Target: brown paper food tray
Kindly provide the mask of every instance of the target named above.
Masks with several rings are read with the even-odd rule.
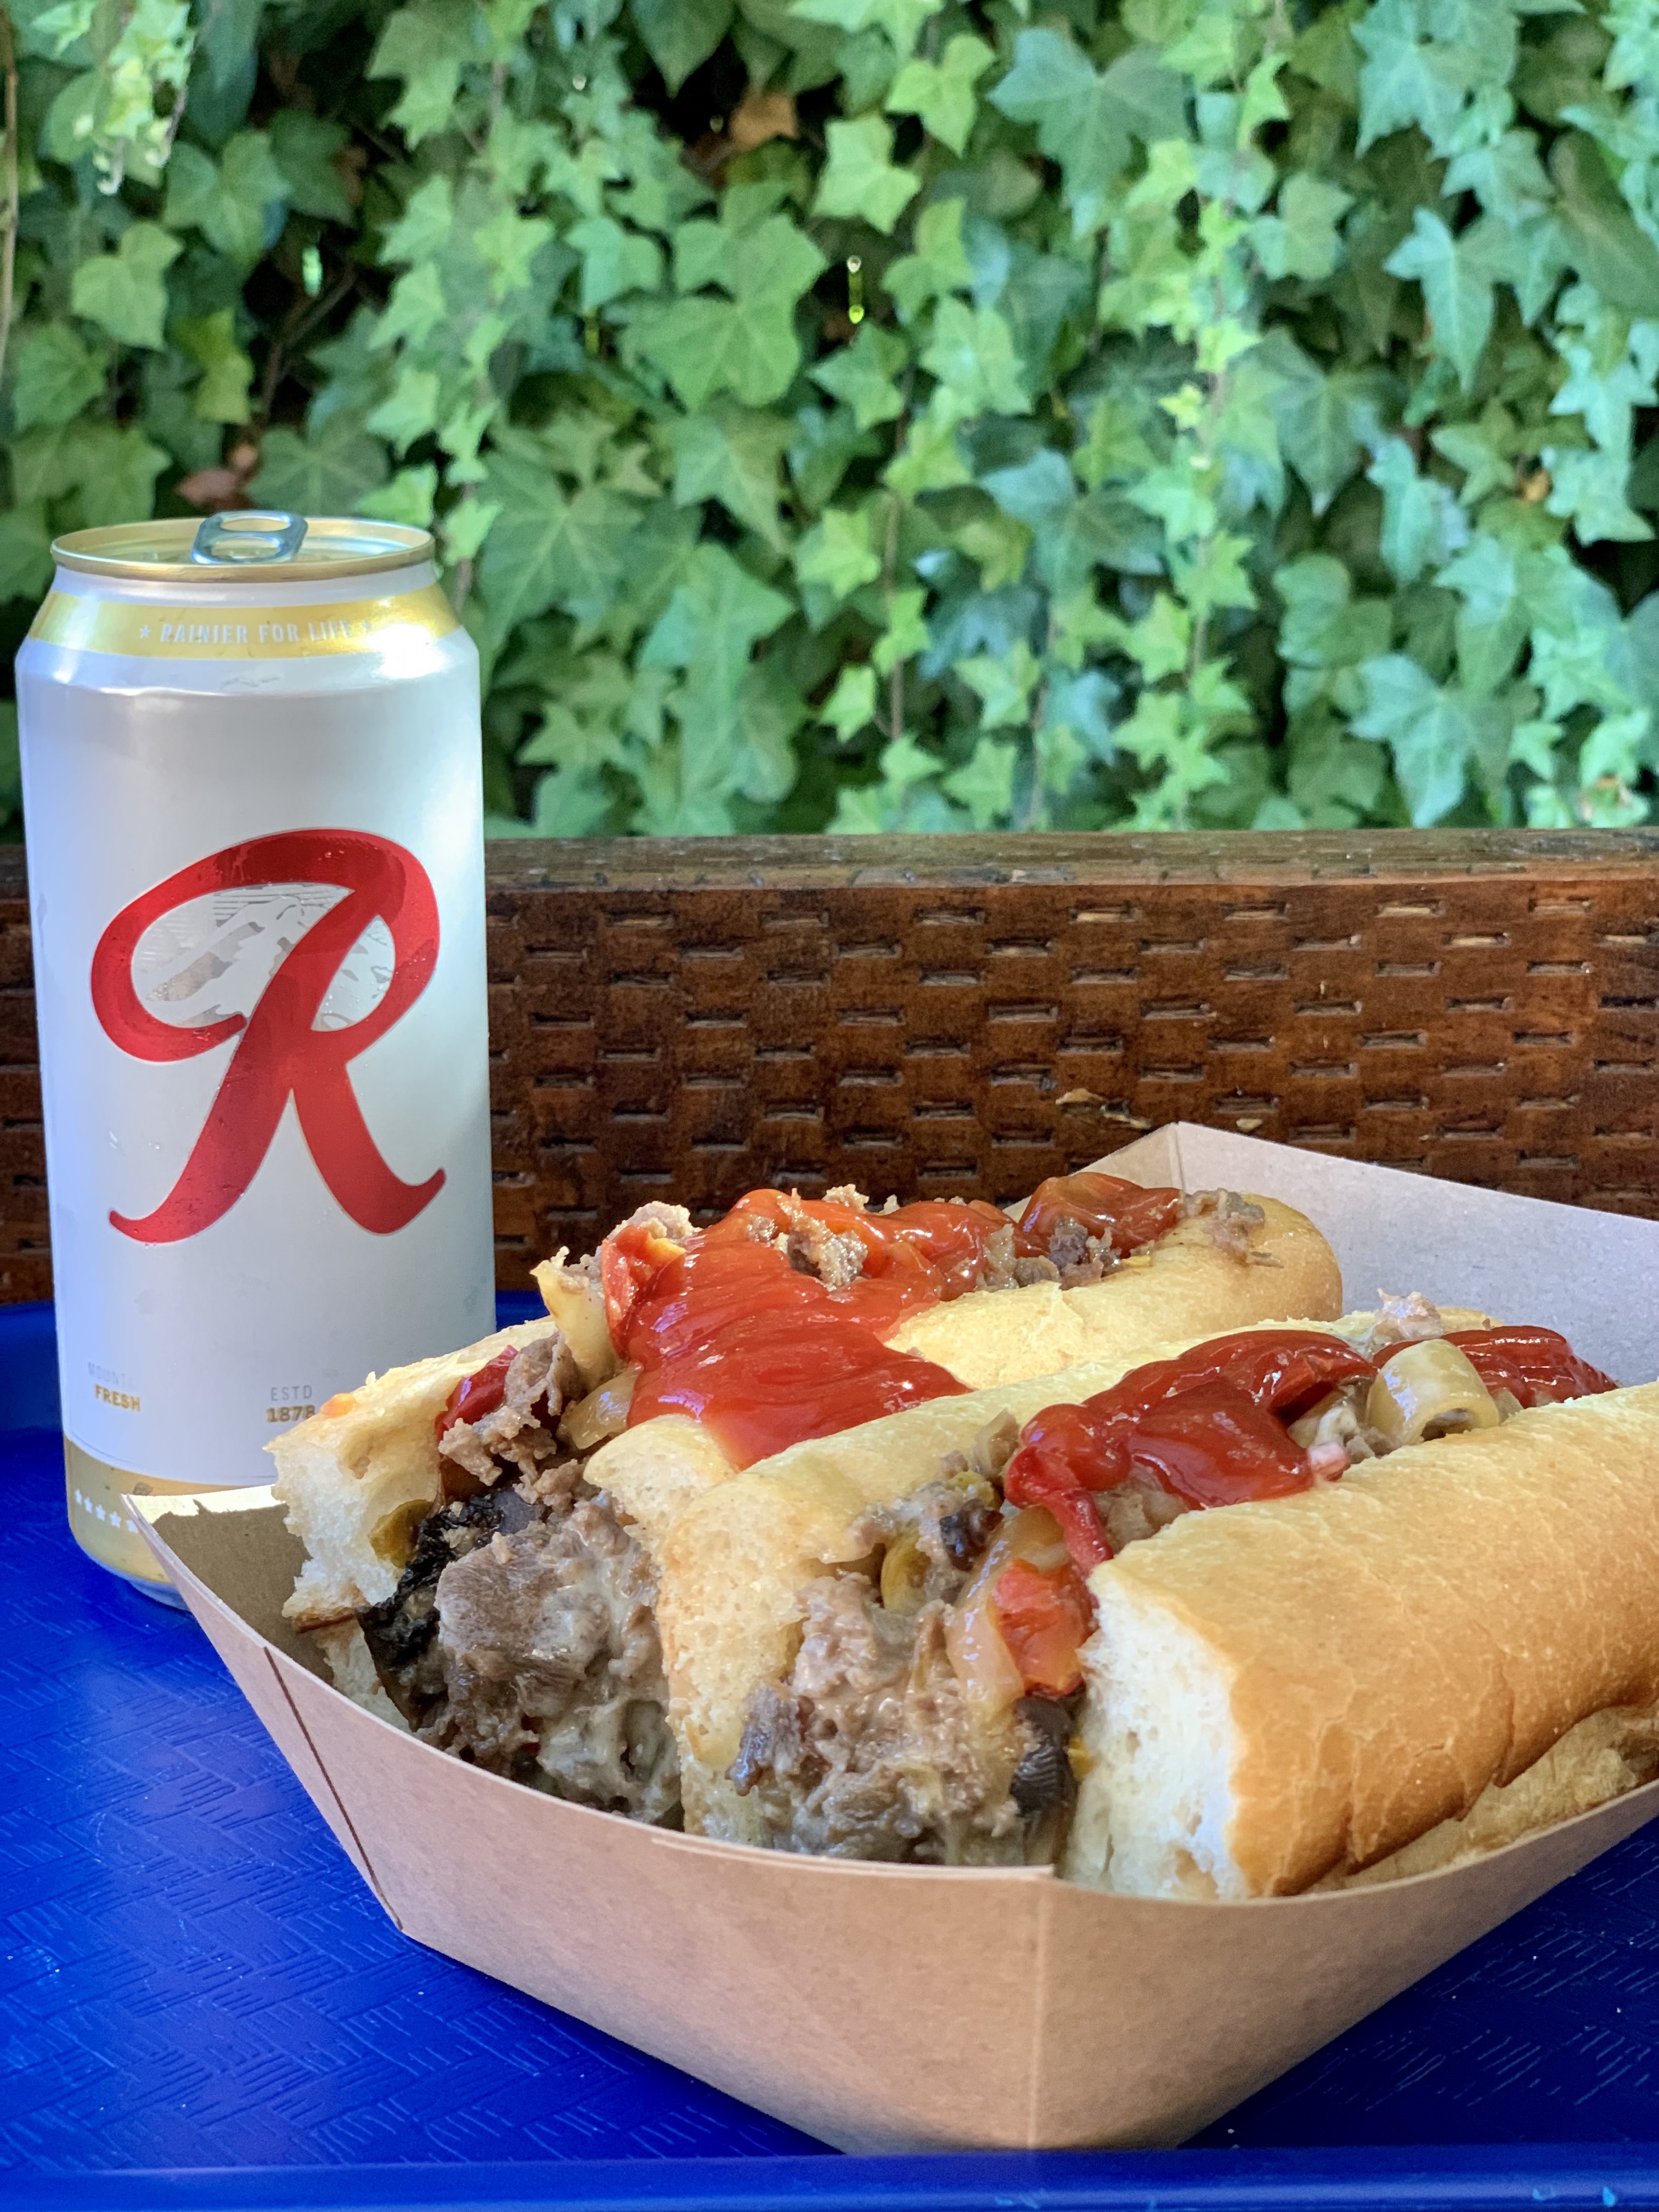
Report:
[[[666,1833],[562,1803],[453,1760],[357,1708],[320,1677],[319,1662],[280,1616],[301,1553],[266,1492],[132,1501],[158,1557],[347,1851],[400,1929],[848,2151],[1177,2143],[1659,1813],[1659,1783],[1463,1867],[1378,1887],[1232,1905],[1107,1897],[1043,1873],[886,1868],[775,1855]],[[1111,1166],[1145,1181],[1229,1182],[1310,1205],[1339,1245],[1353,1304],[1369,1301],[1372,1279],[1566,1328],[1582,1351],[1629,1382],[1650,1377],[1659,1226],[1421,1180],[1180,1125],[1115,1155]]]

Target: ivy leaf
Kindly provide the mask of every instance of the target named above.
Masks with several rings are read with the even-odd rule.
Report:
[[[418,349],[448,319],[450,312],[444,293],[441,271],[434,261],[421,260],[402,273],[393,283],[386,308],[377,319],[371,344],[381,352],[399,343]]]
[[[1435,479],[1419,475],[1410,447],[1401,438],[1389,436],[1381,441],[1367,476],[1383,493],[1383,514],[1379,548],[1389,568],[1401,584],[1413,583],[1431,568],[1441,566],[1467,542],[1469,527],[1453,495]]]
[[[1336,225],[1353,202],[1352,195],[1325,179],[1298,171],[1285,179],[1279,191],[1276,214],[1258,217],[1251,225],[1251,240],[1265,273],[1273,280],[1292,276],[1310,282],[1321,282],[1332,275],[1340,258],[1340,242]]]
[[[894,666],[927,650],[929,634],[924,613],[927,594],[921,589],[908,589],[893,592],[888,603],[888,628],[872,649],[872,662],[880,675],[890,675]]]
[[[1490,402],[1477,422],[1443,425],[1430,434],[1433,449],[1465,473],[1461,498],[1465,507],[1472,510],[1492,491],[1512,484],[1518,441],[1515,421],[1500,402]]]
[[[1144,434],[1145,417],[1121,398],[1109,392],[1097,401],[1091,414],[1087,436],[1073,454],[1073,465],[1079,479],[1091,489],[1103,483],[1129,481],[1153,465],[1156,458]]]
[[[918,175],[891,162],[892,130],[879,116],[868,115],[852,120],[830,121],[826,127],[829,158],[821,174],[813,208],[814,215],[859,219],[884,234],[890,233],[901,212],[921,185]]]
[[[1468,49],[1421,41],[1412,0],[1377,0],[1353,27],[1352,35],[1366,56],[1359,73],[1360,127],[1357,151],[1362,155],[1379,139],[1414,125],[1421,128],[1437,155],[1453,152],[1452,137],[1474,76]]]
[[[246,423],[250,415],[249,390],[253,371],[250,357],[235,343],[235,311],[228,307],[210,316],[193,319],[180,318],[174,325],[174,337],[179,349],[204,372],[194,401],[194,413],[204,420],[229,424]]]
[[[1012,120],[1036,125],[1039,149],[1060,164],[1072,201],[1073,228],[1080,233],[1094,227],[1103,196],[1127,162],[1135,137],[1148,143],[1183,135],[1184,93],[1181,77],[1164,69],[1146,49],[1136,46],[1100,73],[1069,37],[1052,28],[1022,29],[1016,39],[1013,65],[989,96],[993,104]]]
[[[337,414],[307,437],[286,428],[267,432],[261,444],[259,471],[248,489],[260,504],[304,514],[349,514],[355,511],[363,495],[384,484],[389,473],[384,447],[352,416]]]
[[[449,177],[441,174],[428,179],[410,196],[397,222],[388,226],[382,243],[382,258],[386,263],[416,264],[441,257],[451,240],[454,223],[454,193]]]
[[[908,349],[901,337],[866,320],[860,327],[852,344],[832,352],[810,371],[813,381],[851,409],[858,429],[862,432],[898,417],[904,410],[903,395],[893,380],[908,362]]]
[[[978,566],[981,591],[988,594],[1018,580],[1024,572],[1032,541],[1030,530],[1010,516],[994,510],[971,514],[949,532],[949,543]]]
[[[417,0],[417,4],[398,9],[386,18],[367,70],[371,77],[395,76],[403,79],[404,90],[387,119],[402,131],[411,149],[450,123],[459,85],[461,68],[472,54],[473,11],[469,0]]]
[[[1343,562],[1330,554],[1315,552],[1283,565],[1274,574],[1273,585],[1285,611],[1279,632],[1281,656],[1295,668],[1317,670],[1346,667],[1386,653],[1390,629],[1389,606],[1385,600],[1353,599],[1351,575]]]
[[[1531,626],[1531,612],[1522,592],[1517,550],[1487,532],[1480,532],[1435,579],[1438,584],[1456,592],[1462,601],[1456,627],[1458,672],[1464,687],[1473,694],[1490,693],[1508,678]]]
[[[1015,773],[1019,757],[1019,747],[1011,741],[981,736],[968,762],[943,778],[942,789],[968,808],[975,829],[985,830],[1006,820],[1012,810]]]
[[[250,272],[280,234],[287,204],[288,182],[263,132],[242,131],[232,138],[222,151],[212,189],[193,218],[205,237],[243,273]]]
[[[674,699],[682,731],[696,744],[696,787],[711,798],[734,787],[742,771],[744,692],[752,647],[778,629],[792,612],[790,599],[753,578],[721,546],[701,545],[640,653],[640,667],[684,670],[685,678]],[[687,761],[683,738],[682,775]]]
[[[1376,439],[1389,381],[1374,370],[1321,372],[1293,343],[1268,341],[1261,354],[1282,376],[1271,404],[1281,453],[1307,486],[1316,517],[1324,515],[1340,490],[1358,472],[1366,443]]]
[[[367,417],[368,428],[387,439],[400,455],[418,439],[437,428],[441,396],[441,379],[437,371],[405,360],[400,366],[391,392]]]
[[[798,544],[794,555],[795,573],[805,591],[818,598],[820,616],[825,619],[834,606],[881,575],[882,561],[872,541],[872,515],[868,508],[857,510],[830,508]]]
[[[764,301],[757,305],[722,301],[704,294],[677,302],[640,327],[643,350],[664,373],[679,401],[690,410],[701,407],[718,391],[732,391],[750,405],[765,406],[782,395],[796,374],[801,356],[791,312]]]
[[[1467,763],[1480,735],[1468,702],[1460,692],[1442,689],[1413,659],[1395,653],[1366,662],[1361,671],[1365,707],[1352,725],[1356,735],[1388,743],[1396,775],[1414,826],[1428,826],[1443,819],[1462,799],[1467,783]]]
[[[1041,665],[1023,639],[1018,639],[1006,654],[980,654],[963,658],[953,664],[955,672],[970,687],[981,702],[980,725],[982,729],[1024,726],[1030,720],[1030,702],[1042,673]]]
[[[917,115],[931,135],[959,155],[965,149],[977,110],[975,84],[996,59],[993,48],[972,33],[957,33],[948,41],[939,62],[912,58],[899,70],[884,102],[887,112]]]
[[[1414,211],[1413,231],[1383,264],[1390,274],[1420,282],[1431,341],[1435,349],[1451,361],[1465,391],[1470,387],[1491,331],[1493,312],[1493,286],[1490,261],[1480,252],[1479,236],[1455,240],[1441,216],[1420,207]]]
[[[1546,507],[1551,514],[1569,518],[1580,544],[1644,542],[1655,535],[1648,524],[1628,504],[1629,462],[1626,452],[1592,451],[1544,447],[1541,456],[1553,480]]]
[[[82,261],[75,270],[70,288],[72,312],[95,323],[122,343],[157,349],[163,346],[167,296],[164,275],[182,250],[179,241],[159,225],[140,221],[124,232],[117,252]]]
[[[931,342],[921,358],[921,365],[939,380],[930,410],[933,420],[943,427],[985,412],[1022,416],[1031,411],[1008,324],[994,307],[972,308],[953,297],[941,300],[936,311]]]
[[[168,455],[136,427],[122,429],[106,422],[83,426],[79,434],[79,484],[76,526],[100,527],[149,517],[153,513],[155,482],[168,464]]]
[[[429,463],[402,469],[381,489],[360,495],[356,504],[355,513],[417,528],[428,528],[433,523],[438,475],[435,465]]]
[[[789,13],[804,21],[832,26],[854,35],[873,28],[884,31],[895,53],[902,61],[911,54],[922,26],[944,5],[944,0],[794,0]]]
[[[1611,306],[1634,315],[1650,316],[1659,301],[1659,249],[1640,228],[1610,176],[1599,147],[1583,133],[1570,130],[1557,140],[1550,156],[1551,172],[1560,191],[1559,218],[1575,266]]]
[[[25,328],[18,341],[12,390],[13,422],[20,432],[37,424],[60,425],[68,422],[102,393],[107,366],[100,355],[89,349],[73,326],[64,322],[48,322]]]
[[[479,579],[496,635],[504,636],[512,626],[553,605],[584,622],[597,620],[612,603],[623,574],[622,547],[634,518],[630,503],[601,485],[589,485],[567,499],[536,440],[524,433],[500,435],[488,463],[483,491],[499,508],[480,557]]]
[[[1042,726],[1044,733],[1068,730],[1095,758],[1109,763],[1115,752],[1111,711],[1121,696],[1121,687],[1099,669],[1089,669],[1075,674],[1054,674],[1048,680]]]
[[[792,426],[777,415],[752,411],[717,398],[702,411],[684,416],[672,424],[669,435],[676,462],[673,498],[682,507],[713,499],[722,504],[736,520],[756,531],[775,550],[782,551],[787,541],[778,513],[780,461],[793,436]]]
[[[627,229],[607,216],[595,216],[578,224],[567,234],[568,242],[582,257],[580,303],[583,313],[591,313],[631,290],[654,292],[662,282],[662,252],[653,240]]]
[[[1244,564],[1251,549],[1251,541],[1242,534],[1218,532],[1200,541],[1190,554],[1171,553],[1170,573],[1183,601],[1197,620],[1206,620],[1212,613],[1224,609],[1252,610],[1255,605],[1255,592]]]
[[[850,410],[844,407],[830,409],[807,404],[796,410],[791,441],[786,456],[799,502],[809,514],[817,514],[826,507],[854,459],[870,458],[880,451],[879,441],[872,434],[859,432]]]
[[[349,135],[342,126],[295,107],[283,107],[272,117],[269,134],[270,150],[283,179],[288,204],[301,213],[343,223],[350,223],[355,210],[337,159],[349,143]]]
[[[957,197],[933,202],[921,211],[915,227],[913,252],[895,260],[887,269],[883,281],[903,321],[913,321],[930,300],[969,287],[974,283],[974,270],[963,242],[963,202]]]
[[[1148,611],[1124,631],[1119,641],[1138,665],[1146,683],[1154,684],[1185,670],[1188,664],[1192,632],[1192,617],[1187,608],[1166,592],[1158,592]]]
[[[532,281],[532,264],[555,234],[550,220],[526,217],[509,206],[502,206],[471,231],[471,247],[489,274],[489,297],[498,303],[526,289]],[[653,241],[623,233],[616,263],[605,272],[621,278],[623,289],[635,280],[645,289],[654,289],[660,277],[662,255]],[[493,343],[470,358],[484,361],[494,349]],[[589,270],[584,266],[583,285],[586,295]]]
[[[878,672],[868,663],[848,665],[842,669],[831,694],[817,711],[817,720],[835,728],[839,742],[847,744],[874,720]]]
[[[629,17],[653,62],[656,64],[671,94],[678,93],[687,77],[717,49],[731,24],[733,11],[732,0],[630,0]]]
[[[911,421],[902,445],[882,473],[882,481],[902,497],[911,500],[927,491],[948,489],[971,483],[973,477],[961,454],[951,421],[927,417]]]
[[[1028,461],[1016,467],[990,471],[981,481],[1003,511],[1037,533],[1055,526],[1077,498],[1077,487],[1066,459],[1053,448],[1042,448]]]
[[[0,603],[21,599],[34,600],[44,593],[52,580],[54,568],[51,550],[52,535],[43,504],[38,501],[12,504],[0,514]]]

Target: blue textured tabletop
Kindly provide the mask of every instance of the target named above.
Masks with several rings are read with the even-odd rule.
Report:
[[[1309,2199],[1328,2202],[1498,2202],[1500,2169],[1526,2200],[1659,2203],[1659,1824],[1632,1839],[1210,2130],[1200,2143],[1232,2156],[840,2161],[798,2133],[399,1936],[372,1900],[192,1622],[123,1586],[84,1559],[67,1535],[58,1437],[33,1428],[0,1436],[6,1540],[0,1550],[0,1718],[9,1780],[0,1810],[0,2197],[58,2205],[153,2203],[134,2171],[222,2169],[199,2204],[503,2202],[499,2166],[514,2166],[513,2202],[763,2202],[846,2196],[830,2175],[863,2176],[862,2202],[921,2192],[929,2202],[1112,2201],[1122,2185],[1156,2190],[1167,2205],[1209,2174],[1229,2202]],[[0,1401],[24,1418],[50,1418],[46,1317],[0,1310]],[[1363,2146],[1552,2146],[1531,2154],[1418,2154],[1404,2196],[1385,2185],[1389,2165],[1344,2154]],[[1586,2147],[1627,2144],[1613,2185]],[[632,2162],[712,2160],[744,2164],[668,2170]],[[368,2168],[404,2167],[392,2194]],[[1473,2197],[1455,2176],[1486,2176]]]

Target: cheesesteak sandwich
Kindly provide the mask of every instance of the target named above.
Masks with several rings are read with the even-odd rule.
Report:
[[[1137,1893],[1241,1898],[1395,1875],[1440,1865],[1636,1786],[1659,1768],[1659,1387],[1618,1391],[1556,1335],[1403,1298],[1343,1321],[1261,1324],[970,1393],[956,1387],[735,1468],[722,1453],[700,1483],[637,1449],[666,1416],[609,1440],[595,1404],[616,1395],[616,1344],[589,1272],[558,1268],[548,1286],[551,1318],[370,1383],[283,1442],[278,1490],[311,1553],[289,1610],[322,1638],[343,1688],[456,1755],[576,1802],[766,1847],[938,1865],[1053,1863],[1074,1880]]]
[[[1055,1863],[1070,1879],[1134,1894],[1243,1899],[1428,1870],[1618,1795],[1659,1771],[1659,1387],[1618,1390],[1552,1332],[1447,1314],[1413,1297],[1337,1324],[1237,1331],[1111,1376],[1081,1374],[923,1408],[783,1454],[692,1504],[665,1536],[657,1609],[687,1826],[706,1834],[793,1850],[947,1864]]]
[[[341,1686],[447,1749],[576,1800],[659,1820],[678,1817],[678,1782],[653,1614],[658,1546],[684,1503],[789,1444],[902,1408],[965,1395],[986,1376],[1038,1376],[1110,1348],[1132,1352],[1162,1336],[1297,1310],[1339,1311],[1340,1276],[1325,1241],[1304,1217],[1271,1200],[1143,1188],[1091,1172],[1045,1183],[1017,1218],[979,1202],[936,1201],[876,1212],[849,1190],[817,1201],[757,1191],[705,1231],[678,1208],[649,1205],[574,1267],[560,1256],[538,1271],[550,1316],[458,1352],[373,1378],[279,1441],[277,1493],[309,1554],[288,1611],[318,1638]]]

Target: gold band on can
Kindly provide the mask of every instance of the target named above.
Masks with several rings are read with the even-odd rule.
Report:
[[[189,1493],[195,1485],[131,1474],[95,1458],[65,1437],[64,1449],[67,1503],[70,1531],[80,1547],[95,1562],[143,1589],[145,1594],[175,1606],[179,1602],[123,1502],[125,1496],[173,1495]]]

